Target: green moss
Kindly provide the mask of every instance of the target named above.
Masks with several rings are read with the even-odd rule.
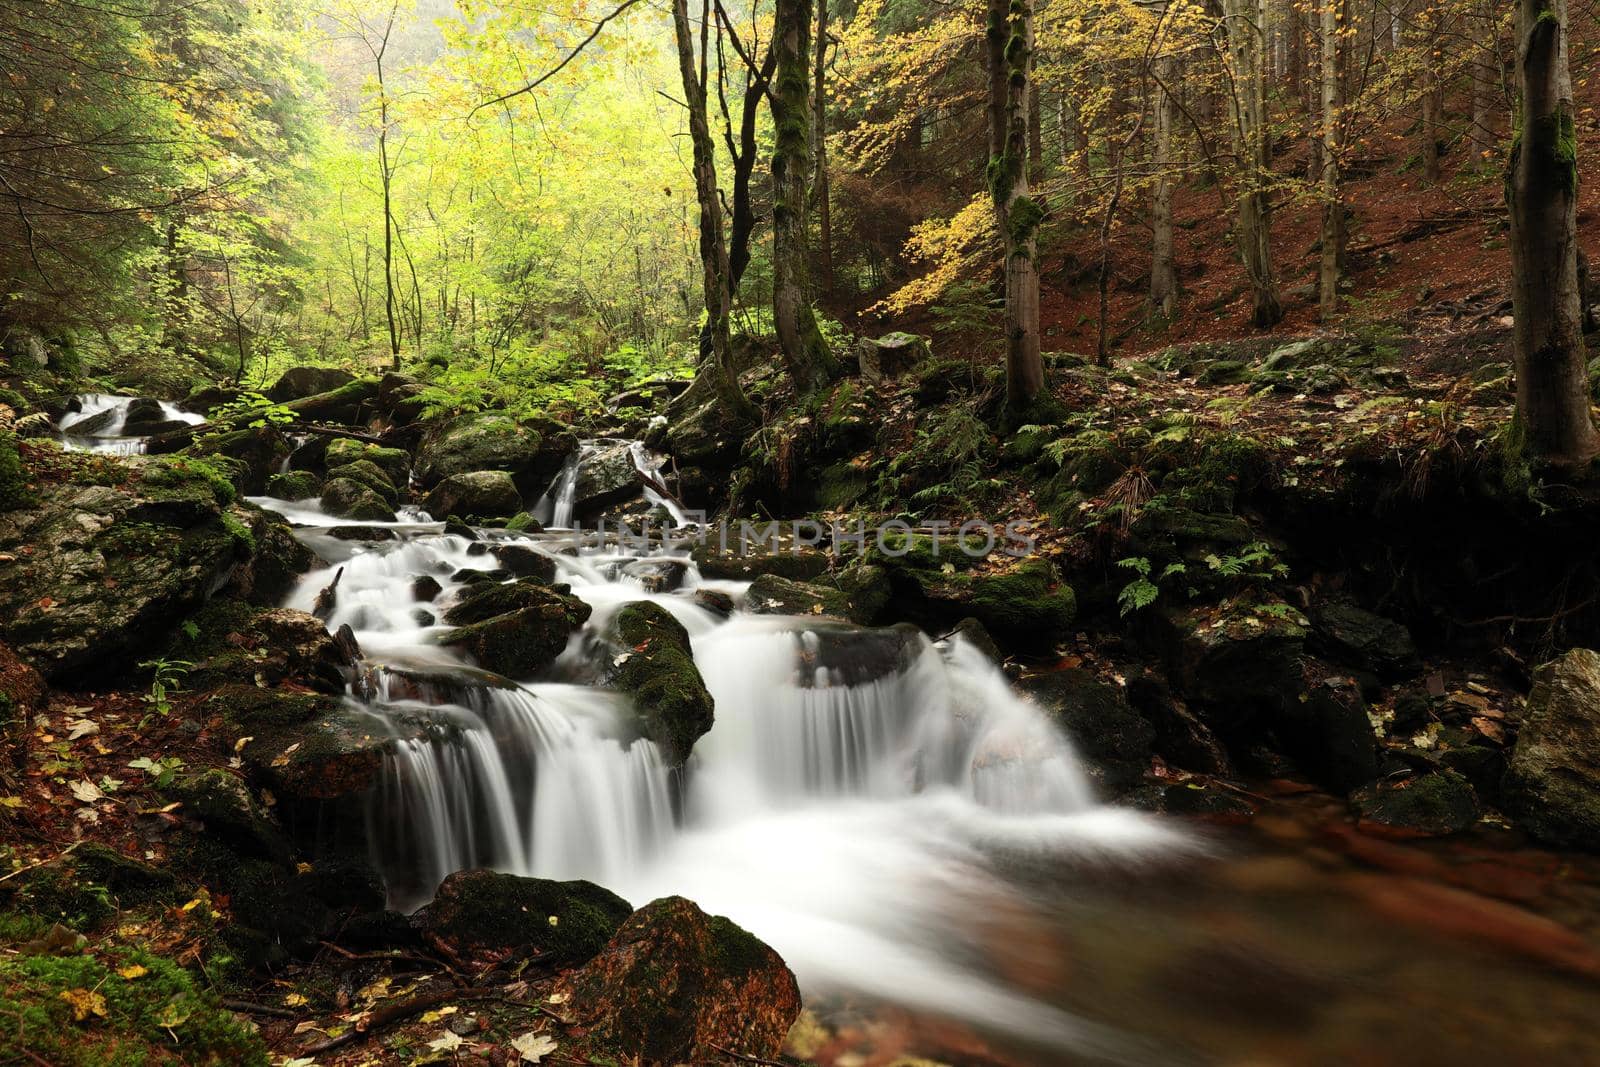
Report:
[[[561,881],[524,877],[485,870],[471,870],[454,874],[442,884],[434,901],[415,918],[419,926],[451,942],[484,948],[533,946],[540,954],[541,964],[573,964],[585,962],[599,952],[633,911],[627,901],[588,880]]]
[[[180,1062],[192,1064],[265,1065],[270,1061],[260,1037],[220,1006],[213,996],[196,988],[187,973],[173,963],[137,949],[117,948],[94,955],[27,955],[0,957],[0,1013],[9,1047],[34,1062],[45,1062],[64,1067],[128,1067],[150,1063]],[[73,1003],[62,995],[81,996],[94,1010],[77,1020]],[[124,975],[140,967],[133,978]]]
[[[203,484],[219,505],[227,506],[235,500],[237,492],[227,473],[223,470],[218,458],[202,459],[184,456],[163,457],[143,470],[142,481],[147,486],[174,489],[180,489]]]
[[[32,502],[33,496],[28,486],[28,478],[21,459],[16,435],[9,432],[0,432],[0,512],[16,510]]]
[[[274,474],[266,483],[266,495],[285,500],[301,500],[319,496],[322,480],[315,472],[301,470]]]
[[[371,463],[380,469],[391,483],[397,485],[404,485],[410,465],[410,456],[404,450],[389,448],[345,438],[336,438],[327,445],[325,464],[329,470],[359,461]]]
[[[1024,245],[1034,237],[1038,228],[1045,216],[1045,211],[1041,204],[1030,196],[1020,196],[1012,201],[1007,212],[1007,231],[1014,248],[1020,253]]]
[[[396,486],[382,469],[369,460],[362,459],[343,464],[336,467],[330,464],[327,476],[330,483],[342,479],[351,481],[370,489],[391,506],[397,502],[398,496]]]
[[[339,701],[327,696],[278,688],[268,689],[246,684],[233,684],[220,689],[207,700],[206,706],[209,712],[220,715],[241,734],[250,734],[275,728],[298,725],[338,711]]]
[[[248,555],[254,553],[256,546],[254,534],[248,526],[232,513],[224,512],[221,518],[223,525],[234,542],[236,549],[242,554]]]
[[[680,623],[663,608],[653,602],[638,602],[626,605],[615,618],[615,631],[627,652],[612,681],[618,690],[631,695],[643,732],[654,740],[671,763],[678,766],[686,761],[696,740],[710,729],[714,720],[714,703],[694,662],[687,632]]]

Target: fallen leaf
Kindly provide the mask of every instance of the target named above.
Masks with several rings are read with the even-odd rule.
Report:
[[[464,1042],[460,1036],[450,1031],[445,1031],[440,1037],[428,1042],[428,1047],[435,1051],[453,1051],[460,1047]]]
[[[191,1014],[191,1009],[177,1000],[173,1000],[163,1008],[156,1021],[156,1025],[164,1028],[171,1029],[181,1026],[188,1020]]]
[[[130,981],[138,979],[148,973],[147,968],[141,965],[135,964],[131,964],[117,970],[118,975],[125,979]]]
[[[98,724],[88,719],[81,718],[75,720],[69,719],[67,723],[69,729],[68,740],[76,740],[82,737],[89,736],[101,732]]]
[[[556,1050],[558,1043],[546,1034],[531,1031],[514,1038],[509,1045],[519,1056],[524,1063],[539,1063],[543,1057]]]
[[[71,1005],[75,1021],[82,1022],[92,1015],[107,1016],[105,998],[97,992],[81,988],[75,988],[60,992],[59,998]]]
[[[86,779],[68,784],[74,798],[82,803],[88,804],[104,798],[104,794],[98,786],[91,781]]]

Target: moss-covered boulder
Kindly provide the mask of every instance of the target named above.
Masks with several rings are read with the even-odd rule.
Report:
[[[929,628],[946,629],[967,616],[978,619],[1005,648],[1046,649],[1067,636],[1076,614],[1076,600],[1072,589],[1062,578],[1052,562],[1034,557],[989,571],[931,569],[914,566],[897,566],[891,558],[884,561],[894,588],[894,600],[887,609],[892,613],[900,611]]]
[[[491,545],[490,551],[500,568],[520,578],[530,578],[547,583],[554,581],[557,569],[554,557],[524,545],[512,544]]]
[[[313,498],[320,495],[323,479],[312,471],[292,470],[272,475],[268,480],[265,489],[265,495],[282,500],[297,501]]]
[[[275,404],[298,400],[335,390],[354,381],[355,376],[346,370],[330,367],[300,366],[285,371],[269,389],[267,395]]]
[[[178,777],[165,791],[181,804],[184,815],[200,822],[206,831],[227,836],[245,848],[280,861],[288,860],[292,852],[291,846],[267,808],[257,799],[242,777],[223,769],[214,768]]]
[[[259,495],[265,492],[268,480],[279,470],[291,451],[290,443],[281,431],[271,425],[201,434],[190,443],[183,439],[195,432],[192,427],[177,432],[173,442],[185,444],[184,454],[222,463],[240,495]],[[162,437],[169,435],[160,435],[151,439],[151,452],[169,451],[161,446]]]
[[[234,572],[223,593],[241,596],[259,607],[280,604],[298,579],[316,564],[317,558],[276,515],[251,505],[235,503],[228,512],[238,526],[229,528],[250,550],[249,556]]]
[[[338,643],[315,616],[295,609],[283,608],[259,611],[235,601],[216,600],[194,617],[195,638],[181,637],[173,643],[173,656],[194,663],[186,682],[192,689],[208,689],[242,680],[252,680],[261,686],[275,687],[287,681],[330,694],[342,693],[355,665],[349,648]]]
[[[1290,605],[1275,601],[1259,601],[1246,597],[1216,605],[1165,609],[1156,618],[1157,634],[1166,651],[1169,675],[1175,687],[1212,723],[1228,729],[1258,715],[1274,716],[1298,701],[1304,686],[1302,660],[1309,622]]]
[[[329,470],[356,462],[368,462],[379,468],[393,485],[400,487],[407,483],[411,464],[410,455],[402,449],[390,448],[348,438],[333,438],[328,441],[324,454],[324,463]]]
[[[1541,665],[1535,672],[1525,716],[1512,752],[1505,783],[1503,807],[1535,837],[1554,844],[1600,851],[1600,654],[1587,649],[1573,649],[1557,659]]]
[[[766,527],[757,525],[753,536],[748,539],[737,538],[738,528],[730,529],[726,550],[719,540],[709,540],[692,548],[691,557],[702,577],[710,579],[750,580],[768,574],[799,582],[812,581],[829,572],[833,560],[825,550],[795,540],[792,531],[774,530],[776,536],[768,538]]]
[[[587,619],[588,607],[568,594],[566,586],[550,587],[534,577],[505,583],[486,581],[474,582],[462,590],[457,601],[444,612],[444,621],[454,626],[464,626],[486,621],[496,616],[519,610],[531,609],[556,613],[569,612],[578,617],[578,624]]]
[[[1479,815],[1479,805],[1473,789],[1465,777],[1451,770],[1440,770],[1397,781],[1387,780],[1371,784],[1355,792],[1350,799],[1362,826],[1398,836],[1437,836],[1463,832],[1475,824]]]
[[[98,946],[91,952],[52,953],[34,950],[0,955],[0,1017],[4,1017],[6,1058],[19,1063],[49,1064],[53,1067],[102,1067],[109,1064],[203,1064],[266,1067],[271,1061],[263,1041],[253,1027],[223,1008],[214,994],[196,986],[182,966],[139,949]]]
[[[838,588],[819,582],[800,582],[769,574],[763,574],[752,582],[746,598],[746,605],[752,612],[760,614],[809,615],[825,615],[843,619],[850,618],[849,598]]]
[[[726,918],[708,915],[684,897],[670,897],[653,902],[631,915],[596,958],[560,982],[568,1004],[586,1029],[590,1060],[603,1057],[656,1064],[715,1062],[727,1054],[719,1050],[734,1049],[747,1056],[769,1059],[777,1056],[801,1006],[797,981],[775,951]]]
[[[655,742],[671,765],[681,766],[688,758],[695,742],[713,727],[714,703],[695,664],[687,631],[672,615],[656,603],[642,601],[626,605],[614,619],[615,636],[624,649],[612,680],[617,689],[630,695],[643,732]]]
[[[861,377],[875,384],[907,374],[931,358],[931,349],[927,337],[904,332],[894,332],[875,339],[861,338],[856,344],[856,355]]]
[[[339,480],[353,481],[373,491],[392,509],[398,504],[399,494],[397,488],[388,475],[377,465],[367,460],[356,460],[337,466],[330,466],[327,477],[330,483]]]
[[[116,673],[168,641],[174,629],[250,555],[251,546],[223,511],[232,489],[198,464],[146,460],[116,467],[125,479],[114,485],[41,484],[30,506],[0,515],[0,636],[48,679],[81,683]]]
[[[515,514],[522,510],[522,498],[511,475],[502,471],[475,471],[451,475],[443,479],[424,498],[422,506],[436,521],[452,517],[481,519]]]
[[[533,424],[521,422],[506,414],[489,412],[461,416],[438,427],[423,438],[418,450],[416,476],[423,487],[429,489],[452,475],[492,469],[509,473],[522,493],[536,495],[544,490],[578,443],[571,431],[554,423]]]
[[[1070,669],[1031,676],[1023,680],[1020,688],[1036,703],[1040,705],[1069,738],[1092,778],[1109,794],[1116,795],[1139,784],[1150,766],[1155,729],[1130,706],[1122,690],[1081,669]]]
[[[567,967],[593,959],[633,912],[629,904],[615,894],[589,881],[556,881],[483,870],[469,870],[452,873],[439,887],[432,901],[413,916],[413,926],[465,956],[495,958],[518,952],[530,953],[542,964]]]
[[[484,584],[484,591],[494,590],[496,596],[514,595],[526,600],[526,606],[462,625],[444,634],[439,643],[459,650],[485,669],[513,678],[528,678],[553,663],[565,647],[569,634],[587,620],[591,608],[581,601],[527,580],[507,586]],[[468,610],[464,602],[455,606],[469,613],[456,613],[454,618],[475,617],[478,611],[488,609],[482,603]]]
[[[395,515],[395,509],[380,494],[364,484],[350,479],[334,478],[325,483],[320,500],[322,508],[333,516],[359,521],[391,521]]]
[[[270,785],[278,795],[298,801],[326,801],[360,797],[375,783],[393,739],[367,715],[341,707],[308,721],[267,731],[244,742],[240,754],[253,780]]]

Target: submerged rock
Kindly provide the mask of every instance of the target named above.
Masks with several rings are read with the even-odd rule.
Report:
[[[489,518],[514,514],[522,509],[522,500],[511,475],[502,471],[476,471],[451,475],[445,478],[424,498],[423,507],[436,521],[451,517],[472,518]]]
[[[594,1053],[606,1052],[650,1064],[710,1063],[726,1057],[725,1048],[752,1057],[775,1058],[802,1007],[795,978],[775,951],[725,917],[707,915],[684,897],[667,897],[650,904],[631,915],[597,957],[561,982],[570,1007],[587,1029]]]
[[[1504,808],[1531,834],[1553,844],[1600,850],[1600,654],[1587,649],[1574,649],[1536,669],[1525,715],[1511,757],[1504,785]]]
[[[612,681],[617,689],[631,695],[643,732],[655,742],[671,765],[680,766],[687,760],[695,742],[713,727],[714,703],[695,664],[687,631],[671,614],[655,603],[643,601],[627,604],[618,614],[614,624],[618,639],[625,649]]]
[[[590,960],[598,954],[633,912],[629,904],[615,894],[587,880],[557,881],[476,869],[452,873],[439,887],[432,901],[413,916],[413,925],[423,933],[441,941],[461,955],[503,955],[518,951],[530,952],[539,963],[567,967]]]

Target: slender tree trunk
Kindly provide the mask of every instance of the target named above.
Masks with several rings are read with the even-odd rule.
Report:
[[[807,212],[808,185],[811,174],[811,39],[813,12],[811,0],[775,0],[773,46],[778,61],[770,101],[776,132],[772,164],[773,186],[773,231],[774,317],[781,353],[799,396],[823,389],[836,377],[840,369],[815,319],[809,266]]]
[[[166,295],[166,310],[164,330],[167,347],[177,354],[187,354],[189,347],[188,327],[189,317],[188,291],[189,285],[185,256],[180,249],[180,226],[176,220],[168,223],[165,247],[169,284],[169,290]]]
[[[1472,18],[1475,28],[1472,66],[1472,111],[1470,137],[1475,166],[1483,166],[1490,162],[1499,149],[1498,110],[1503,72],[1500,45],[1498,8],[1487,0],[1480,0],[1474,7]]]
[[[1266,110],[1265,50],[1269,31],[1267,0],[1223,0],[1231,74],[1232,133],[1238,162],[1239,184],[1236,240],[1254,296],[1253,322],[1260,328],[1271,327],[1284,316],[1277,292],[1270,246],[1270,149]]]
[[[1437,66],[1442,58],[1439,54],[1442,13],[1437,0],[1429,0],[1421,15],[1424,32],[1423,92],[1421,99],[1422,123],[1422,153],[1424,176],[1429,182],[1437,182],[1441,178],[1439,145],[1441,137],[1442,88],[1437,73]]]
[[[711,344],[710,363],[699,368],[696,376],[705,375],[717,397],[733,414],[749,417],[755,415],[754,408],[741,390],[733,364],[729,320],[731,305],[728,252],[725,242],[715,164],[715,146],[711,136],[707,108],[706,39],[711,19],[708,0],[702,6],[700,57],[696,58],[696,45],[685,0],[672,0],[672,12],[681,79],[688,111],[693,155],[693,170],[699,214],[699,251],[702,267],[702,286]]]
[[[1004,245],[1006,294],[1006,399],[1008,411],[1015,416],[1030,408],[1044,388],[1039,332],[1039,282],[1035,262],[1038,227],[1044,216],[1043,206],[1028,194],[1028,102],[1034,46],[1032,9],[1026,0],[989,0],[985,41],[989,84],[987,111],[990,153],[987,174],[998,229]]]
[[[835,285],[832,242],[831,196],[827,156],[827,66],[829,11],[829,0],[816,0],[816,36],[814,44],[814,68],[813,87],[814,109],[813,135],[815,168],[812,192],[818,216],[818,264],[821,277],[821,289],[824,295],[831,296]]]
[[[1578,475],[1596,455],[1597,445],[1587,386],[1576,234],[1577,172],[1574,109],[1568,61],[1566,0],[1519,0],[1516,35],[1521,100],[1520,133],[1512,149],[1507,182],[1513,276],[1514,338],[1517,395],[1516,415],[1526,458],[1533,467],[1549,467]]]
[[[1321,148],[1322,171],[1320,177],[1323,211],[1319,281],[1319,307],[1321,316],[1325,322],[1337,312],[1345,239],[1344,207],[1340,170],[1341,83],[1339,62],[1340,0],[1319,0]]]
[[[1179,77],[1178,63],[1174,57],[1162,56],[1155,60],[1158,74],[1154,118],[1154,157],[1155,179],[1152,195],[1151,217],[1152,237],[1152,263],[1149,298],[1149,313],[1170,322],[1176,311],[1178,292],[1178,282],[1174,259],[1174,239],[1172,213],[1173,132],[1177,119],[1177,102],[1173,96]]]

